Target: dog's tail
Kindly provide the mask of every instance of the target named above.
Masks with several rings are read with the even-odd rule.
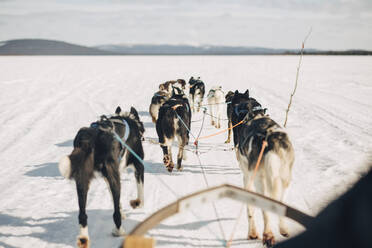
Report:
[[[134,119],[137,125],[141,136],[143,136],[143,135],[145,131],[144,125],[142,121],[140,119],[139,115],[137,111],[134,107],[131,107],[130,112],[130,118]]]
[[[64,156],[60,161],[58,166],[60,171],[61,175],[67,179],[74,179],[77,181],[89,181],[93,177],[94,167],[94,154],[95,142],[97,134],[97,130],[93,128],[81,128],[74,140],[74,148],[72,152],[69,156]]]

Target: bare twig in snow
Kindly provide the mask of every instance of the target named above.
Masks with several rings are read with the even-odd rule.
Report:
[[[308,33],[302,43],[302,47],[300,53],[299,63],[298,64],[296,76],[295,85],[293,92],[291,94],[289,103],[287,108],[286,113],[285,121],[283,126],[286,127],[287,122],[288,118],[288,114],[292,103],[293,96],[295,95],[298,83],[298,81],[299,73],[302,61],[303,54],[305,42],[306,42],[312,31],[312,29],[311,27]]]

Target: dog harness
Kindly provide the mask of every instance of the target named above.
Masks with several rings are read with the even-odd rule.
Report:
[[[249,112],[245,105],[242,105],[247,103],[245,103],[241,104],[240,104],[234,107],[234,111],[237,116],[240,116],[242,114],[247,114]]]
[[[130,132],[130,128],[128,122],[124,119],[119,120],[117,119],[110,119],[110,121],[115,123],[124,124],[125,128],[125,132],[123,138],[121,139],[126,140],[127,140],[129,136]]]
[[[105,116],[101,116],[101,120],[97,122],[92,123],[91,126],[92,128],[96,128],[102,130],[102,131],[111,132],[113,133],[115,138],[119,137],[120,139],[127,140],[129,136],[130,132],[130,128],[128,122],[124,119],[114,119],[108,118]],[[117,123],[125,126],[125,132],[123,138],[122,138],[115,132],[114,127],[115,127],[114,123]],[[112,127],[101,127],[103,126],[99,123],[103,121],[107,121],[110,122]],[[121,143],[120,140],[119,142]]]
[[[240,116],[240,114],[246,114],[250,111],[246,108],[246,103],[242,103],[234,107],[234,111],[237,116]],[[259,106],[256,106],[252,108],[252,112],[254,112],[264,110],[261,105],[257,105]]]

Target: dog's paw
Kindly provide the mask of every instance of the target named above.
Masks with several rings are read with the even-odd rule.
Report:
[[[177,167],[178,172],[179,171],[182,171],[183,170],[183,166],[181,166]]]
[[[119,229],[115,227],[112,231],[112,235],[115,237],[117,237],[124,236],[125,234],[125,232],[123,228],[121,226]]]
[[[90,246],[89,237],[84,235],[79,235],[77,238],[77,247],[80,248],[89,248]]]
[[[175,164],[171,163],[167,166],[166,167],[168,171],[168,172],[172,172],[174,167],[174,165]]]
[[[227,143],[225,144],[230,143],[230,139],[228,139],[223,143]]]
[[[170,157],[169,155],[164,155],[163,160],[164,165],[167,167],[169,166],[170,162],[171,162]]]
[[[143,204],[140,199],[135,199],[137,200],[132,200],[131,199],[130,204],[133,209],[139,208],[143,206]]]
[[[274,246],[275,242],[275,240],[274,236],[272,232],[267,232],[269,233],[264,233],[263,236],[263,243],[266,247],[270,247]]]
[[[257,233],[254,233],[250,234],[249,232],[248,236],[248,240],[254,240],[259,239],[259,237]]]

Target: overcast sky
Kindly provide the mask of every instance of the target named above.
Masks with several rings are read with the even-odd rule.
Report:
[[[206,0],[202,1],[192,0],[133,0],[129,1],[109,0],[0,0],[0,40],[6,40],[24,38],[39,38],[60,40],[90,46],[105,44],[180,44],[203,45],[255,46],[277,48],[298,48],[309,29],[313,26],[313,32],[308,40],[307,47],[322,49],[365,49],[372,50],[372,0],[224,0]]]

